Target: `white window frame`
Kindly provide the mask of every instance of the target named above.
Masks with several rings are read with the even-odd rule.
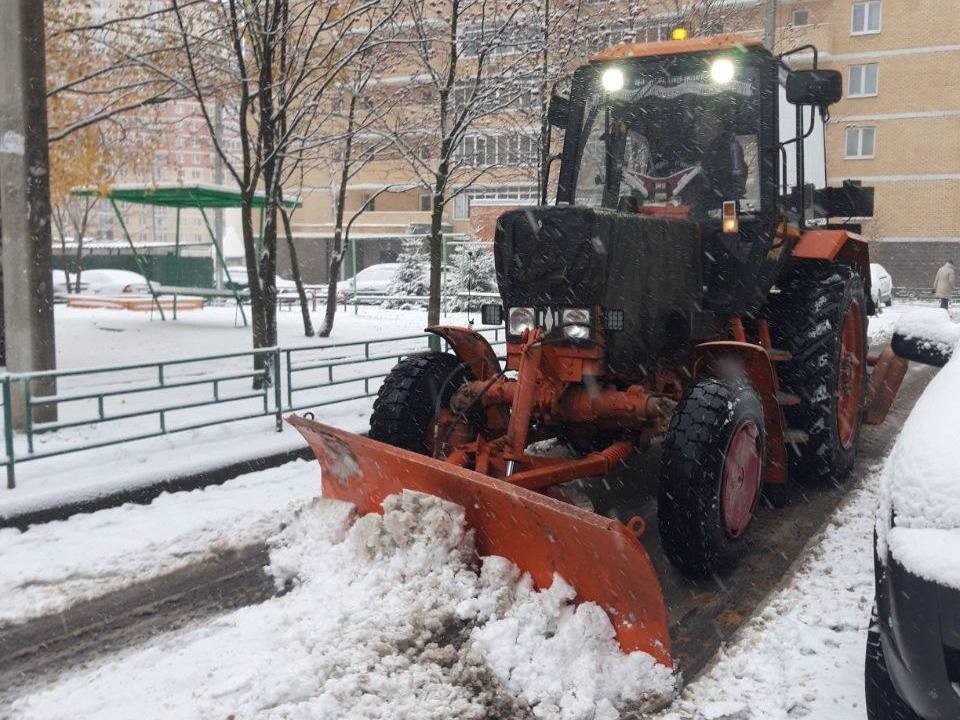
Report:
[[[470,198],[468,194],[463,192],[454,197],[454,220],[469,220],[470,214]]]
[[[866,126],[849,126],[844,129],[844,147],[845,159],[850,160],[867,160],[874,159],[876,155],[877,145],[877,130],[876,126],[864,125]],[[868,129],[873,131],[873,143],[872,152],[868,155],[863,153],[863,131]],[[858,154],[852,155],[848,154],[848,135],[852,132],[858,133],[857,150]]]
[[[791,15],[791,27],[807,27],[811,25],[810,16],[809,10],[804,8],[800,8],[798,9],[794,9]],[[796,18],[798,13],[802,13],[806,14],[806,21],[802,23],[797,23]]]
[[[860,63],[851,65],[848,67],[848,98],[858,98],[877,97],[879,88],[879,63]],[[876,67],[875,84],[873,92],[865,92],[867,68],[871,66]],[[859,69],[860,75],[860,92],[853,92],[853,77],[855,69]]]
[[[878,34],[882,29],[882,0],[861,0],[851,4],[850,34],[854,36]],[[857,30],[854,26],[855,11],[858,6],[862,6],[864,13],[864,24],[863,29]],[[877,28],[874,30],[869,29],[870,11],[871,7],[875,7],[878,14],[877,23]]]

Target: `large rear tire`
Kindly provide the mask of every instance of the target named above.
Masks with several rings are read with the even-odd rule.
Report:
[[[454,355],[440,352],[432,352],[408,357],[397,364],[386,378],[378,393],[371,416],[369,438],[425,455],[432,455],[434,427],[437,409],[446,409],[454,392],[465,382],[466,376],[463,366]]]
[[[747,550],[745,534],[761,491],[765,449],[764,419],[761,402],[755,390],[745,381],[708,378],[699,381],[689,390],[673,414],[663,446],[658,503],[659,531],[666,556],[685,573],[697,576],[729,570]]]
[[[802,398],[800,404],[783,408],[787,426],[806,432],[809,438],[806,443],[789,446],[788,453],[792,467],[800,479],[840,482],[848,476],[855,460],[866,399],[867,377],[866,297],[862,278],[850,266],[802,263],[785,272],[778,283],[780,295],[772,295],[768,311],[774,344],[792,353],[791,361],[778,364],[780,386]]]

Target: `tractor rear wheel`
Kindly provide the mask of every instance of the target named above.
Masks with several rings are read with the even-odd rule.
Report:
[[[807,432],[808,441],[788,448],[791,465],[803,479],[839,482],[847,477],[854,463],[866,400],[867,374],[866,298],[862,277],[847,265],[816,265],[803,263],[788,271],[778,283],[781,293],[772,297],[769,309],[769,319],[775,345],[790,352],[793,359],[778,365],[780,386],[802,398],[799,405],[783,408],[787,426]]]
[[[371,416],[369,438],[425,455],[432,455],[437,412],[448,407],[451,397],[466,380],[464,368],[455,355],[439,352],[430,352],[406,358],[396,365],[385,379],[378,393]]]
[[[668,558],[686,574],[701,575],[723,571],[733,566],[747,549],[744,537],[761,491],[765,451],[764,419],[761,402],[755,390],[745,381],[706,378],[697,382],[687,393],[673,414],[663,446],[658,501],[659,528],[662,545]]]

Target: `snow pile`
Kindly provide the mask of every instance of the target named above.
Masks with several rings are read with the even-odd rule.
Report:
[[[14,717],[153,718],[361,718],[474,719],[555,718],[565,720],[612,720],[622,712],[651,705],[673,693],[673,674],[641,653],[621,654],[608,619],[595,605],[572,606],[570,589],[559,580],[546,592],[536,592],[506,560],[491,558],[477,571],[472,533],[465,527],[463,509],[434,497],[407,492],[386,500],[384,516],[368,515],[351,524],[353,506],[323,499],[309,505],[272,541],[270,568],[279,586],[290,591],[261,605],[248,607],[188,630],[168,634],[87,670],[77,671],[14,704]]]
[[[960,588],[960,449],[956,428],[957,402],[960,397],[960,356],[956,356],[933,378],[909,416],[884,468],[881,490],[880,511],[877,519],[878,549],[881,557],[885,557],[887,542],[895,558],[911,571],[929,580]],[[895,519],[895,527],[890,527],[891,516]]]
[[[466,529],[463,509],[432,496],[407,491],[385,501],[385,516],[369,515],[358,520],[341,544],[320,555],[306,523],[297,523],[280,537],[270,565],[280,583],[298,579],[304,589],[339,587],[357,602],[341,607],[344,629],[350,636],[347,647],[374,638],[375,647],[387,647],[410,646],[407,656],[421,661],[424,655],[456,658],[457,674],[468,670],[475,679],[492,670],[498,681],[532,709],[535,717],[615,719],[622,708],[650,707],[672,694],[673,678],[671,672],[640,651],[624,656],[615,640],[613,627],[603,610],[592,603],[574,606],[575,591],[559,577],[543,592],[535,591],[528,577],[502,557],[484,558],[479,576],[473,568],[475,553],[472,534]],[[487,689],[469,703],[486,705],[502,691]],[[371,657],[372,662],[385,668],[402,666],[390,652],[391,659]],[[355,698],[341,707],[342,712],[354,706]],[[379,702],[389,702],[392,695],[385,695]]]

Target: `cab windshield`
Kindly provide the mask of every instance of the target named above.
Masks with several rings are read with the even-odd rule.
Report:
[[[760,192],[758,152],[759,113],[756,70],[734,54],[727,55],[689,56],[616,63],[594,69],[582,105],[582,122],[576,150],[579,161],[573,200],[579,205],[636,208],[642,212],[671,214],[699,221],[719,217],[724,200],[738,200],[742,211],[759,210]]]

